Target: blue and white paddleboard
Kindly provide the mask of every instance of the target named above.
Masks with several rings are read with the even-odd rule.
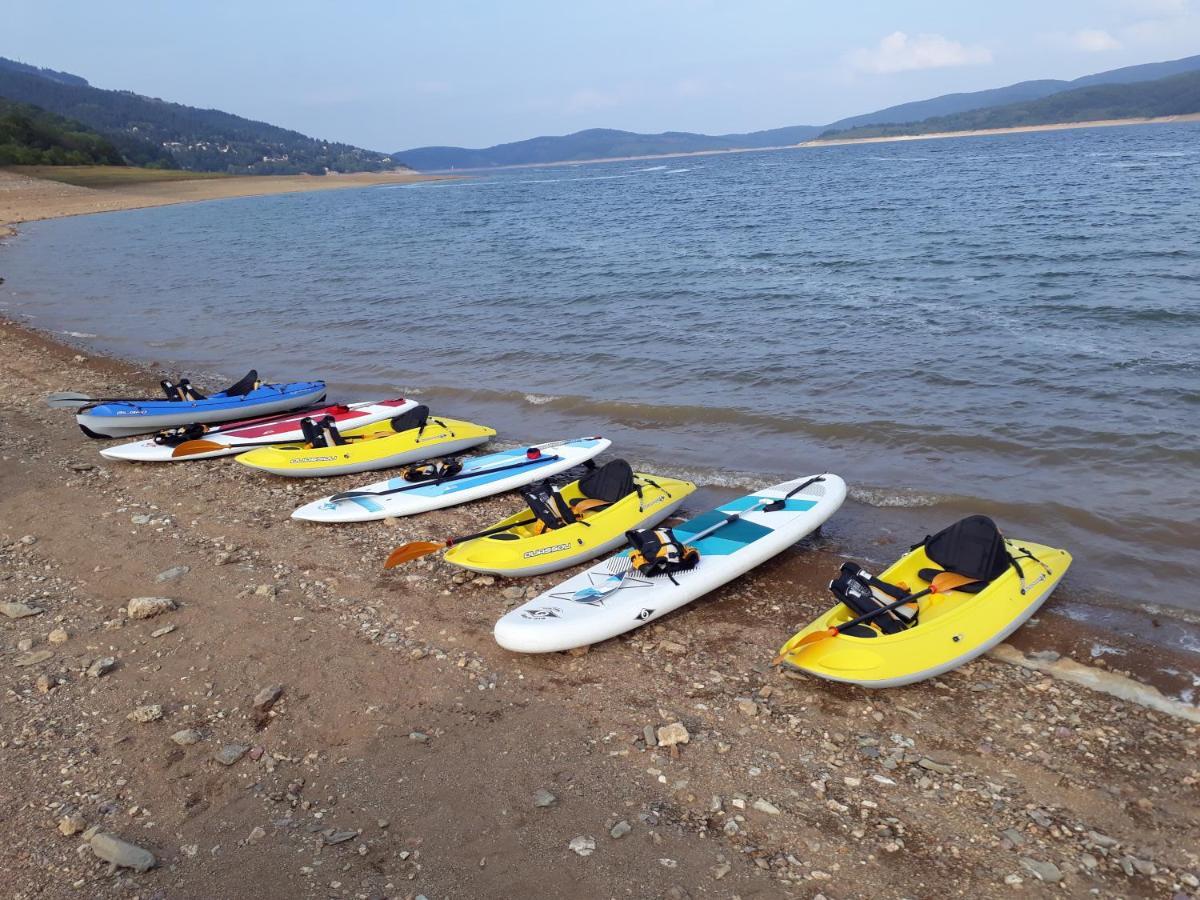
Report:
[[[514,489],[581,465],[606,450],[611,444],[610,440],[598,436],[519,447],[499,452],[465,459],[462,471],[452,478],[439,482],[409,482],[400,476],[342,493],[351,495],[340,500],[336,494],[312,502],[293,511],[292,518],[325,523],[348,523],[406,516],[460,504]],[[531,458],[531,451],[536,451],[536,458]]]
[[[721,586],[781,552],[819,527],[842,505],[847,489],[841,477],[828,473],[821,476],[805,476],[736,498],[671,529],[678,538],[700,550],[700,562],[692,569],[665,576],[644,577],[629,566],[630,549],[598,563],[504,615],[496,624],[494,634],[499,645],[512,651],[530,653],[562,651],[603,641],[650,622]],[[783,497],[807,481],[811,482],[786,500],[783,509],[765,512],[764,505]],[[692,541],[733,513],[740,513],[740,518]]]

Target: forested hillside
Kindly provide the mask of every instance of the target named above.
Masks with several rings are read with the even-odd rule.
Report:
[[[53,115],[35,107],[0,99],[0,165],[124,165],[122,154],[110,141],[83,125]]]
[[[124,91],[104,90],[92,87],[84,79],[0,58],[0,97],[35,106],[85,124],[111,139],[129,163],[239,174],[279,174],[376,171],[399,167],[390,156],[340,143],[322,141],[297,132],[212,109],[200,109]]]

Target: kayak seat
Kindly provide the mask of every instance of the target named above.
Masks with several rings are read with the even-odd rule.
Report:
[[[393,431],[399,433],[414,429],[425,429],[429,419],[429,409],[427,405],[421,404],[405,411],[393,417],[390,422]]]
[[[623,459],[614,459],[590,472],[578,481],[578,489],[583,498],[601,501],[606,504],[612,504],[635,492],[637,488],[631,466]]]
[[[222,392],[225,396],[232,397],[244,396],[250,393],[259,387],[261,383],[256,369],[252,369],[241,379]]]

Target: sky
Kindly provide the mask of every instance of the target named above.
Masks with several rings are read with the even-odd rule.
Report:
[[[821,0],[556,0],[444,0],[437,2],[345,0],[341,3],[147,0],[24,2],[9,0],[0,19],[0,56],[79,74],[98,87],[124,89],[196,106],[217,108],[324,138],[388,152],[426,145],[482,146],[597,126],[656,133],[667,130],[728,133],[831,121],[902,102],[1039,78],[1069,78],[1126,65],[1200,54],[1200,0],[1007,0],[1001,4],[943,0]]]

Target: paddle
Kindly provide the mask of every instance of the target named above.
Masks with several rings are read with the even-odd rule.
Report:
[[[114,402],[170,402],[164,397],[117,397],[97,398],[75,392],[58,392],[49,394],[46,398],[47,406],[51,408],[74,408],[90,404]]]
[[[293,439],[277,439],[272,441],[254,442],[239,444],[225,444],[215,441],[203,439],[195,439],[182,443],[172,450],[172,458],[177,458],[217,451],[222,451],[234,449],[239,450],[260,447],[272,447],[285,445],[297,442]],[[343,435],[343,440],[352,441],[362,440],[366,436],[350,435]],[[333,449],[331,448],[311,448],[306,444],[304,449]]]
[[[634,569],[628,562],[630,556],[623,554],[613,558],[609,563],[610,576],[603,587],[590,586],[579,590],[572,596],[572,600],[583,602],[601,598],[618,590],[623,584],[625,579]],[[741,512],[730,514],[718,522],[696,534],[685,539],[684,543],[693,544],[709,536],[720,529],[738,520],[744,515],[755,511],[761,507],[768,511],[775,501],[761,500]],[[614,571],[617,566],[621,566],[621,572]]]
[[[927,588],[899,599],[878,609],[859,616],[843,624],[807,634],[798,639],[794,638],[786,644],[771,663],[778,666],[787,656],[793,655],[799,648],[833,637],[852,627],[869,621],[929,594],[945,593],[979,581],[978,579],[951,572],[942,572],[935,576]]]
[[[507,524],[469,535],[447,539],[443,542],[423,541],[409,542],[394,549],[385,560],[384,568],[389,569],[409,561],[417,559],[443,549],[447,549],[457,544],[500,533],[521,526],[532,524],[538,521],[535,516],[511,524]]]
[[[454,475],[431,479],[381,491],[352,490],[331,495],[326,502],[335,503],[360,497],[380,497],[418,489],[424,487],[435,486],[460,480],[488,475],[538,464],[558,461],[562,458],[558,456],[541,456],[502,466],[469,471],[463,471]]]
[[[773,512],[782,510],[786,508],[786,501],[796,494],[813,484],[824,480],[823,474],[810,478],[789,492],[782,498],[772,501],[763,507],[763,511]]]

